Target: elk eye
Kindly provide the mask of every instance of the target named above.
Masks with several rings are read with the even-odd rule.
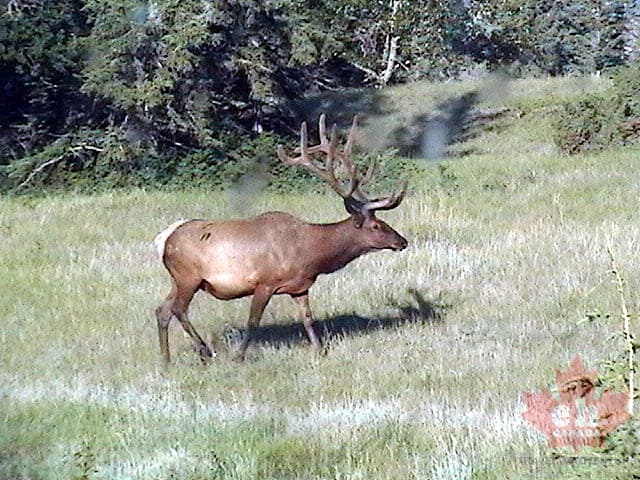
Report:
[[[372,228],[375,230],[380,230],[380,228],[381,228],[379,224],[375,223],[377,224],[374,224]]]

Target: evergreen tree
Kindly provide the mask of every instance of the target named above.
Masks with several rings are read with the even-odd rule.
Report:
[[[544,71],[553,75],[568,74],[576,74],[595,71],[595,60],[594,56],[597,49],[599,35],[599,2],[588,0],[575,1],[567,0],[537,1],[532,11],[536,41],[536,62]]]
[[[13,1],[0,8],[0,106],[0,133],[0,166],[23,156],[51,141],[54,135],[63,134],[70,125],[86,121],[86,107],[88,99],[79,92],[82,51],[77,40],[88,33],[89,27],[86,16],[82,10],[82,2],[74,0],[61,0],[54,2],[24,1]]]
[[[213,2],[165,0],[143,5],[127,0],[112,2],[89,0],[87,4],[94,17],[94,28],[87,44],[91,58],[84,72],[83,91],[108,100],[113,111],[112,122],[121,125],[125,123],[145,130],[155,142],[164,139],[202,146],[216,142],[216,133],[221,129],[249,130],[269,118],[287,87],[282,71],[289,57],[288,37],[285,23],[278,19],[275,12],[258,1],[230,2]]]
[[[622,65],[625,60],[625,34],[628,16],[627,12],[630,7],[630,2],[607,0],[602,2],[601,13],[601,25],[599,54],[597,59],[598,69],[602,69]]]
[[[451,0],[386,0],[382,1],[360,0],[339,1],[335,0],[281,0],[280,4],[284,6],[291,12],[293,28],[294,60],[301,64],[320,63],[338,56],[365,72],[369,84],[381,86],[394,79],[429,77],[434,78],[446,76],[456,72],[462,64],[454,48],[455,43],[463,30],[461,3]]]
[[[1,30],[13,44],[3,42],[1,70],[6,77],[21,76],[31,81],[23,92],[24,100],[4,121],[16,135],[20,131],[19,122],[30,117],[29,109],[35,109],[41,117],[29,122],[28,132],[36,132],[37,140],[26,146],[4,170],[17,182],[46,165],[52,173],[56,168],[66,173],[91,169],[98,176],[114,175],[125,183],[127,174],[138,172],[149,179],[171,173],[171,161],[204,148],[218,149],[220,159],[224,158],[228,144],[235,136],[276,126],[281,119],[280,102],[296,93],[285,71],[289,56],[288,30],[277,10],[261,1],[236,1],[162,0],[148,4],[130,0],[88,0],[84,3],[67,0],[50,8],[42,2],[17,14],[0,17],[8,26]],[[77,97],[79,107],[75,113],[53,108],[44,102],[60,101],[61,95],[49,93],[51,89]],[[35,44],[26,50],[21,46],[32,38]],[[34,122],[41,126],[40,130],[32,129]]]

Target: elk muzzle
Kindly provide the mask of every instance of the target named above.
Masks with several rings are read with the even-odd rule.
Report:
[[[391,247],[392,250],[397,251],[401,251],[407,248],[408,244],[408,241],[403,237],[399,234],[397,234],[397,238],[398,237]]]

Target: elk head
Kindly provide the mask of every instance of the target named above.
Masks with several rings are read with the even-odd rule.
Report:
[[[296,152],[301,154],[293,158],[285,153],[283,146],[278,146],[277,155],[285,164],[301,166],[327,182],[332,189],[342,197],[347,211],[350,215],[353,227],[362,233],[357,237],[363,243],[362,247],[368,250],[383,249],[402,250],[407,247],[407,240],[385,222],[377,218],[375,212],[379,210],[390,210],[400,205],[406,192],[406,182],[392,194],[372,199],[361,189],[373,179],[376,161],[371,162],[365,174],[361,174],[351,158],[357,129],[358,115],[354,117],[344,149],[338,150],[337,126],[333,123],[330,139],[326,133],[326,119],[323,113],[319,120],[319,130],[320,144],[308,146],[308,134],[306,121],[301,124],[300,145]],[[347,178],[341,181],[335,173],[340,166]],[[324,162],[315,161],[312,156],[318,153],[326,155]]]

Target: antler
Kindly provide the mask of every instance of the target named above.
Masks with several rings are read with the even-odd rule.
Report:
[[[319,120],[319,130],[320,144],[312,146],[308,146],[308,135],[306,122],[301,123],[301,137],[298,157],[291,157],[286,154],[283,147],[279,146],[277,150],[278,157],[287,165],[295,165],[303,167],[324,180],[344,199],[348,210],[354,209],[361,212],[393,209],[401,203],[406,192],[406,183],[397,191],[389,195],[373,199],[367,197],[361,188],[373,179],[375,168],[375,162],[371,162],[364,176],[360,174],[356,166],[350,159],[355,141],[359,117],[355,116],[344,148],[341,152],[337,150],[338,137],[336,123],[332,126],[330,140],[326,134],[326,116],[322,114]],[[336,159],[340,162],[348,177],[346,185],[335,176]],[[316,153],[323,153],[327,156],[323,163],[312,160],[311,155]]]
[[[344,161],[344,153],[337,152],[337,126],[333,125],[331,133],[331,139],[329,140],[326,135],[325,114],[320,117],[319,125],[320,137],[320,144],[308,147],[308,134],[306,121],[301,124],[299,156],[294,158],[286,154],[283,146],[278,146],[277,152],[278,156],[285,164],[301,166],[326,181],[332,188],[337,193],[344,199],[350,198],[357,187],[357,171],[353,169],[349,170]],[[340,156],[340,159],[349,174],[348,184],[346,186],[335,176],[335,162],[336,156]],[[315,162],[311,159],[311,155],[319,152],[326,153],[326,159],[324,163]]]

